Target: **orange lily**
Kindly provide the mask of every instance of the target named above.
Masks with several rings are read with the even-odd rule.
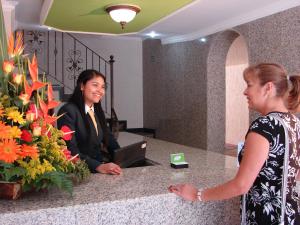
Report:
[[[46,124],[50,124],[54,125],[54,122],[58,120],[59,117],[60,119],[60,116],[54,116],[46,115],[45,117],[44,115],[44,120]]]
[[[33,113],[28,112],[30,113],[26,113],[26,117],[25,117],[27,121],[31,122],[34,121],[35,117],[35,114]]]
[[[27,105],[30,101],[31,95],[33,90],[32,89],[29,85],[27,81],[26,80],[25,78],[24,81],[24,89],[25,93],[23,93],[18,97],[22,100],[23,104],[23,105]]]
[[[14,44],[14,38],[13,34],[10,35],[7,48],[8,54],[10,58],[20,55],[21,55],[24,49],[23,40],[23,36],[22,32],[17,32],[16,38],[16,42]]]
[[[48,115],[48,107],[46,103],[39,97],[41,96],[38,96],[39,105],[42,112],[43,113],[43,117],[46,117],[44,116]]]
[[[47,129],[47,120],[46,122],[44,118],[39,118],[39,119],[32,123],[31,126],[32,132],[34,136],[37,136],[46,135]]]
[[[38,96],[38,100],[39,102],[40,108],[43,114],[44,122],[47,124],[52,124],[61,116],[55,117],[57,116],[52,116],[48,115],[48,112],[49,108],[47,104]]]
[[[14,63],[15,62],[11,61],[4,60],[3,63],[2,68],[4,72],[4,73],[8,74],[14,70]]]
[[[31,132],[33,132],[33,136],[38,136],[36,137],[41,136],[41,133],[42,127],[38,126],[34,126],[36,127],[33,127],[33,131]]]
[[[38,97],[39,105],[43,115],[44,122],[47,124],[53,124],[56,120],[62,116],[63,115],[57,116],[52,116],[48,115],[48,110],[50,109],[49,105],[44,102],[40,97],[39,95]],[[51,99],[51,95],[50,93],[50,97]]]
[[[57,107],[60,103],[61,102],[55,101],[54,100],[53,95],[53,91],[52,86],[49,82],[48,84],[48,109],[52,109]]]
[[[9,57],[13,57],[14,55],[14,37],[12,32],[9,37],[8,46],[7,45],[7,50]]]
[[[39,110],[35,104],[30,104],[29,108],[26,113],[26,119],[29,120],[30,121],[37,120],[37,119],[42,117],[42,113],[41,110]],[[28,119],[27,118],[28,115]]]
[[[45,83],[38,81],[38,68],[37,59],[35,55],[35,53],[32,59],[32,63],[28,58],[28,66],[30,74],[32,81],[32,91],[36,90],[42,87],[46,86],[46,83]]]
[[[27,105],[30,101],[30,96],[28,95],[23,93],[23,95],[22,93],[19,97],[22,101],[23,105]]]
[[[20,85],[23,80],[23,76],[25,75],[21,74],[13,74],[13,82],[19,85],[19,83]]]
[[[33,91],[29,84],[28,83],[26,79],[24,79],[24,88],[25,94],[29,95],[29,97],[31,97],[32,91]]]
[[[25,46],[23,44],[23,33],[19,31],[18,33],[17,31],[16,44],[15,42],[15,47],[14,51],[15,55],[21,55],[23,51]]]

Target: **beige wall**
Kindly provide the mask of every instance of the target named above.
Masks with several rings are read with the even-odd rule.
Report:
[[[142,48],[142,40],[137,38],[135,39],[121,39],[94,35],[76,34],[75,36],[84,43],[102,56],[103,56],[108,60],[110,55],[114,55],[115,62],[114,65],[114,92],[115,109],[119,120],[127,120],[127,128],[142,128],[143,127],[143,65],[142,61],[143,57]]]
[[[244,141],[244,137],[247,131],[249,124],[249,112],[246,99],[243,93],[246,86],[243,78],[242,73],[245,68],[249,64],[240,64],[242,65],[226,66],[226,124],[225,143],[232,144],[236,145],[239,141]]]
[[[225,143],[230,144],[236,145],[239,141],[244,141],[244,137],[247,131],[249,124],[249,114],[248,105],[245,96],[242,94],[246,86],[243,77],[243,71],[248,65],[248,53],[246,43],[243,37],[239,36],[232,44],[228,52],[226,60],[226,122]]]

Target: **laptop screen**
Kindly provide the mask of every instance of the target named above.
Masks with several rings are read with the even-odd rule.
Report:
[[[117,140],[120,146],[120,148],[114,151],[114,163],[118,164],[120,167],[124,168],[129,167],[133,164],[139,161],[145,160],[146,148],[147,143],[144,139],[144,137],[124,132],[120,132],[119,135],[118,140]]]

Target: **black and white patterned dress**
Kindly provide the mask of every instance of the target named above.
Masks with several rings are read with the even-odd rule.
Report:
[[[296,191],[296,182],[295,177],[300,165],[300,122],[296,117],[289,113],[272,112],[265,116],[257,118],[251,125],[247,133],[254,132],[260,134],[268,140],[270,144],[268,158],[260,171],[253,185],[246,195],[246,224],[253,225],[277,225],[280,223],[281,209],[281,195],[283,166],[285,146],[285,135],[283,126],[271,115],[276,115],[282,118],[286,123],[291,134],[290,141],[288,178],[286,204],[285,219],[285,225],[300,225],[300,203],[299,197]],[[241,161],[243,153],[243,149],[239,156],[239,161]]]

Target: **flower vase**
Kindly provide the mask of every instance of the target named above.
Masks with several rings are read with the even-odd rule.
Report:
[[[12,199],[12,200],[16,199],[20,197],[22,192],[21,184],[17,182],[10,182],[0,181],[0,199]]]

